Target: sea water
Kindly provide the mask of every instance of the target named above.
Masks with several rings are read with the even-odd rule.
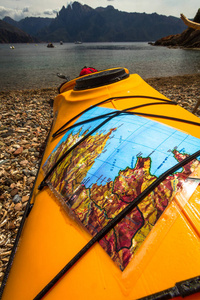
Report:
[[[81,70],[84,66],[93,67],[99,70],[115,67],[125,67],[129,69],[130,73],[137,73],[143,78],[160,77],[200,73],[200,51],[196,50],[188,50],[163,47],[156,47],[144,42],[132,42],[130,43],[84,43],[80,44],[66,43],[62,45],[55,43],[53,48],[47,48],[47,44],[43,43],[39,44],[14,44],[14,49],[10,49],[11,44],[0,44],[0,91],[5,90],[25,89],[53,87],[59,86],[64,81],[56,76],[58,72],[68,76],[72,79],[78,76]]]

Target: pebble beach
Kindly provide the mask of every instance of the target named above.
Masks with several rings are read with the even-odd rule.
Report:
[[[56,88],[47,88],[38,90],[28,90],[6,91],[0,92],[0,188],[0,282],[1,284],[12,249],[15,238],[28,200],[33,187],[38,168],[44,149],[45,141],[49,131],[53,116],[51,102],[58,93]],[[200,101],[200,74],[179,76],[154,78],[144,80],[164,95],[189,111],[193,112],[195,108],[195,115],[200,118],[200,107],[195,107],[198,100]]]

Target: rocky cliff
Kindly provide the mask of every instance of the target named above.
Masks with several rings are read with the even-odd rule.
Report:
[[[20,29],[1,20],[0,21],[0,43],[27,43],[36,42],[36,39],[32,37],[31,36]]]
[[[155,13],[151,14],[119,11],[110,5],[105,8],[101,7],[94,9],[87,5],[83,5],[78,2],[74,2],[65,7],[63,7],[54,19],[40,18],[26,18],[17,22],[9,18],[4,19],[9,23],[23,30],[42,41],[51,42],[58,42],[61,40],[64,42],[72,42],[76,41],[89,42],[123,42],[146,41],[155,41],[163,36],[182,32],[186,27],[184,23],[178,18],[170,16],[159,15]]]
[[[200,48],[200,30],[196,30],[188,27],[188,28],[181,33],[182,34],[171,35],[164,37],[158,40],[154,43],[154,45],[159,46],[178,47],[187,48]],[[200,23],[200,9],[199,9],[193,21],[197,23]]]
[[[119,11],[110,5],[105,8],[100,7],[93,9],[87,5],[83,5],[75,1],[74,3],[62,8],[55,19],[51,23],[48,27],[38,33],[37,37],[43,40],[45,38],[52,41],[57,41],[61,40],[67,42],[73,42],[77,40],[80,40],[84,42],[123,42],[146,41],[156,40],[157,39],[165,34],[173,34],[181,32],[186,28],[185,24],[177,18],[172,16],[168,17],[163,15],[159,15],[155,13],[151,14],[141,13],[130,13]]]

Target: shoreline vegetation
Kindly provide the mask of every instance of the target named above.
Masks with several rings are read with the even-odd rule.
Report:
[[[51,123],[53,116],[52,108],[50,104],[58,93],[56,88],[51,88],[41,89],[6,91],[0,92],[0,107],[1,111],[0,120],[0,147],[1,151],[0,156],[0,226],[1,230],[0,237],[0,284],[1,284],[11,252],[21,219],[32,189],[39,164],[44,148],[45,142]],[[145,79],[147,83],[171,100],[175,101],[184,108],[191,112],[193,111],[197,102],[200,98],[200,74],[167,77],[160,77]],[[195,115],[200,117],[200,105],[196,111]]]

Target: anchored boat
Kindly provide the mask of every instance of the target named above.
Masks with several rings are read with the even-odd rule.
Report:
[[[22,221],[1,290],[2,300],[43,299],[51,300],[60,299],[169,299],[185,297],[189,300],[200,299],[200,237],[200,141],[199,118],[184,109],[168,99],[150,86],[136,74],[129,74],[129,70],[122,68],[115,68],[80,77],[65,83],[60,88],[60,92],[54,102],[54,120],[47,141],[46,147],[34,187]]]
[[[49,48],[54,48],[54,47],[53,43],[48,43],[47,46]]]

